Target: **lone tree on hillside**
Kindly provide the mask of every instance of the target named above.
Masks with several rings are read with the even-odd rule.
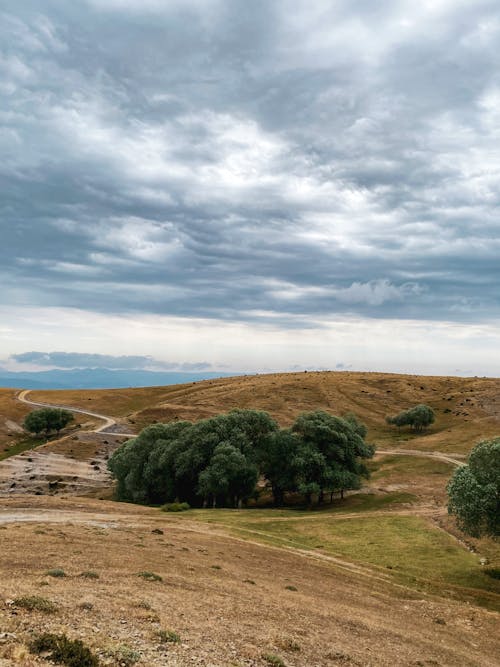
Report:
[[[465,532],[475,537],[483,535],[500,536],[500,437],[492,440],[482,442],[474,447],[469,457],[468,464],[457,468],[448,484],[447,489],[449,498],[448,513],[456,516],[458,526]]]
[[[401,412],[395,416],[386,418],[387,423],[398,427],[409,426],[416,431],[420,432],[426,428],[435,421],[435,414],[432,408],[424,404],[420,404],[407,410]]]
[[[47,435],[52,431],[58,432],[74,420],[73,414],[69,411],[58,408],[42,408],[33,411],[28,414],[25,419],[23,425],[26,430],[37,435],[43,432]]]

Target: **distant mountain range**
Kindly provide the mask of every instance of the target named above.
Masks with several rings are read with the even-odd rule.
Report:
[[[237,375],[237,373],[209,372],[162,372],[139,370],[116,370],[93,368],[82,369],[60,370],[55,369],[51,370],[34,372],[10,372],[0,368],[0,387],[31,389],[85,389],[118,388],[150,386],[159,386],[186,383],[215,378]]]

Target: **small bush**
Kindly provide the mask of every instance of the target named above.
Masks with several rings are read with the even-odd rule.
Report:
[[[94,605],[92,602],[88,601],[83,601],[77,606],[81,609],[86,611],[90,611],[94,609]]]
[[[286,667],[286,666],[283,660],[278,656],[274,654],[263,654],[263,658],[267,663],[267,664],[272,666],[273,667]]]
[[[298,590],[297,587],[296,587],[292,585],[289,585],[285,586],[285,589],[290,591],[294,591],[294,592]]]
[[[99,578],[99,574],[97,572],[93,571],[83,571],[79,576],[83,578],[90,579],[97,579]]]
[[[159,638],[162,643],[180,643],[180,636],[175,632],[171,630],[164,630],[162,629],[157,632]]]
[[[162,581],[162,577],[156,573],[145,571],[138,573],[137,574],[138,577],[142,577],[144,579],[148,581]]]
[[[66,635],[58,635],[49,633],[45,633],[35,638],[29,645],[30,651],[35,654],[48,654],[47,657],[50,661],[70,667],[98,667],[99,663],[97,657],[93,655],[89,648],[84,645],[80,640],[69,640]]]
[[[484,573],[488,576],[494,579],[499,579],[500,581],[500,568],[499,568],[491,567],[493,568],[488,568],[484,569]]]
[[[47,613],[53,613],[57,610],[57,606],[51,601],[47,599],[40,596],[23,596],[15,599],[14,602],[15,606],[25,609],[29,611],[41,611]]]
[[[57,578],[61,578],[66,576],[66,575],[65,571],[61,568],[55,568],[47,571],[46,574],[53,577]]]
[[[122,645],[107,652],[107,654],[114,658],[117,664],[121,667],[130,667],[136,663],[141,659],[140,653],[129,647],[125,645]]]
[[[162,506],[161,510],[165,512],[179,512],[186,511],[190,509],[190,505],[185,502],[180,503],[172,502],[173,503],[168,503]]]
[[[138,601],[134,606],[137,608],[148,610],[151,610],[152,608],[151,604],[149,602],[142,600],[140,601]]]

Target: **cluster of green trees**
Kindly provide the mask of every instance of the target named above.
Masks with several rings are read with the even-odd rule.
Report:
[[[409,426],[416,431],[420,432],[436,421],[435,420],[435,414],[432,408],[424,404],[420,404],[401,412],[395,416],[386,418],[387,423],[399,427]]]
[[[373,456],[374,448],[365,442],[366,428],[352,415],[337,417],[322,411],[305,413],[298,418],[290,429],[281,429],[266,411],[235,410],[194,423],[186,421],[152,425],[117,449],[107,464],[117,480],[117,495],[121,500],[157,504],[178,500],[194,505],[222,505],[237,506],[255,494],[258,480],[265,480],[272,493],[276,505],[282,505],[287,493],[301,493],[309,505],[315,496],[320,504],[328,492],[331,500],[335,491],[359,488],[362,477],[369,476],[363,460]]]
[[[43,432],[47,436],[53,431],[59,432],[75,419],[70,411],[58,408],[50,408],[48,407],[34,410],[27,415],[23,423],[24,429],[37,435]]]
[[[459,527],[467,533],[475,537],[483,535],[500,536],[500,437],[495,439],[481,442],[472,449],[467,465],[461,466],[456,469],[447,487],[449,499],[448,512],[456,516]]]

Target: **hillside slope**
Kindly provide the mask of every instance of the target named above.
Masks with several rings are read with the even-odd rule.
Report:
[[[89,408],[120,418],[130,426],[129,430],[136,430],[150,423],[183,419],[195,420],[235,408],[253,408],[267,410],[284,426],[290,424],[301,411],[321,409],[337,414],[353,411],[369,428],[368,439],[381,446],[400,446],[402,442],[410,442],[411,446],[424,449],[467,453],[476,441],[500,433],[500,379],[482,378],[438,377],[373,373],[335,372],[307,372],[244,376],[162,387],[89,391],[32,391],[32,399]],[[387,426],[384,418],[418,403],[427,403],[437,412],[436,424],[427,432],[419,436]]]

